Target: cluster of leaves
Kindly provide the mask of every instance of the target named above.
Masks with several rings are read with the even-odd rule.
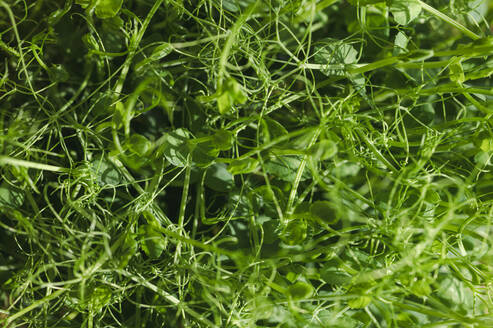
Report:
[[[0,327],[34,327],[402,327],[447,326],[491,327],[493,306],[492,190],[493,121],[491,5],[485,0],[319,0],[98,0],[34,1],[0,0]]]

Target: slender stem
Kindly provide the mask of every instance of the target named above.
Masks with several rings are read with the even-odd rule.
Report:
[[[433,7],[420,0],[417,0],[421,5],[423,9],[431,14],[447,23],[456,28],[469,37],[474,40],[480,39],[480,36],[471,31],[466,27],[461,24],[460,23],[444,14]]]
[[[12,322],[21,317],[25,314],[46,303],[51,300],[60,296],[66,291],[65,289],[61,289],[52,293],[24,308],[18,312],[11,315],[10,315],[6,321],[6,323],[5,327],[8,327]]]
[[[219,69],[218,73],[219,81],[219,85],[221,85],[225,74],[226,69],[226,65],[228,61],[228,57],[231,49],[233,45],[234,41],[242,26],[252,14],[256,8],[260,1],[257,0],[255,3],[251,4],[245,12],[241,15],[233,26],[230,32],[223,49],[221,55],[219,63]]]

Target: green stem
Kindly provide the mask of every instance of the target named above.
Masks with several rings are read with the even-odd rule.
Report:
[[[219,62],[219,69],[218,74],[219,82],[219,86],[221,86],[225,74],[227,61],[228,61],[228,57],[234,42],[242,26],[252,14],[256,8],[260,1],[257,0],[256,2],[250,5],[247,9],[238,19],[233,26],[230,32],[223,49],[221,55]]]
[[[114,91],[114,95],[115,99],[119,96],[123,88],[124,83],[133,59],[137,52],[137,48],[140,43],[147,28],[152,18],[162,4],[164,0],[157,0],[154,4],[147,16],[141,28],[138,32],[136,36],[132,40],[129,46],[128,55],[125,60],[120,76],[115,86]]]
[[[25,314],[46,303],[51,300],[60,296],[65,292],[65,289],[61,289],[52,293],[24,308],[18,312],[14,314],[10,315],[6,321],[6,323],[5,327],[9,327],[12,322],[21,317]]]
[[[424,10],[436,17],[456,28],[469,37],[474,40],[480,39],[480,36],[469,30],[469,29],[458,22],[439,11],[433,7],[427,4],[420,0],[417,0],[421,5]]]

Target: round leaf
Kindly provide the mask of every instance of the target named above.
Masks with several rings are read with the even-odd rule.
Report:
[[[309,284],[301,281],[297,281],[294,285],[289,286],[288,289],[289,296],[293,299],[298,300],[305,299],[311,297],[314,291],[314,288]]]

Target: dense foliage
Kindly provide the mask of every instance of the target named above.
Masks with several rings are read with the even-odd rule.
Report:
[[[493,70],[492,6],[488,0],[165,0],[0,0],[0,327],[493,327],[493,292],[493,172],[493,95],[491,77]]]

